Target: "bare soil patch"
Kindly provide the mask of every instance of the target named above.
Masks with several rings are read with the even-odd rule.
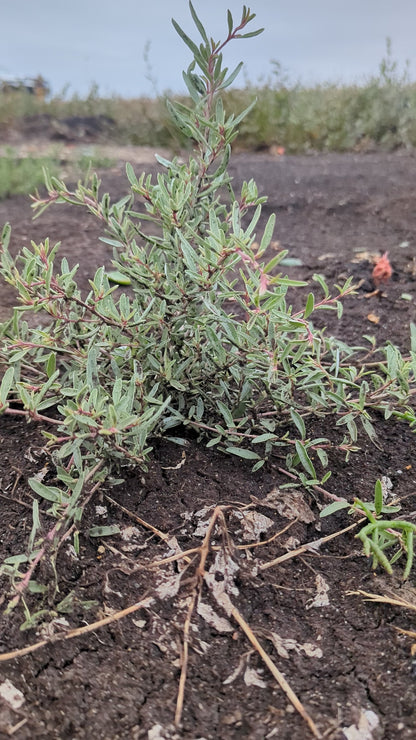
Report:
[[[14,704],[0,696],[0,737],[31,738],[122,738],[231,740],[235,738],[297,740],[313,737],[233,617],[220,608],[214,589],[202,584],[189,629],[189,661],[181,725],[174,726],[186,620],[195,584],[200,552],[153,568],[150,563],[189,549],[201,547],[215,506],[223,507],[224,524],[213,529],[207,563],[214,582],[221,583],[225,570],[219,559],[222,546],[235,565],[231,599],[314,720],[322,736],[334,740],[416,738],[415,682],[409,640],[393,628],[415,629],[413,613],[382,604],[371,604],[348,592],[360,590],[404,596],[416,606],[414,573],[404,586],[398,578],[372,572],[352,531],[266,569],[264,565],[298,547],[339,530],[352,522],[345,513],[319,521],[319,508],[328,502],[322,494],[306,495],[289,510],[283,506],[294,494],[278,488],[289,481],[276,458],[254,475],[243,461],[226,457],[191,438],[185,448],[157,439],[149,471],[133,473],[123,485],[107,489],[91,503],[83,521],[84,531],[96,524],[119,524],[124,535],[102,539],[81,537],[81,558],[77,559],[69,546],[58,553],[60,592],[55,594],[53,574],[44,607],[52,611],[67,594],[73,594],[62,629],[81,627],[149,598],[142,609],[73,639],[55,639],[31,654],[0,663],[0,685],[9,680],[22,696]],[[230,166],[236,185],[253,177],[269,201],[263,212],[263,225],[271,211],[277,212],[276,241],[301,263],[287,269],[289,275],[305,279],[320,271],[332,285],[352,274],[360,286],[356,296],[347,300],[341,321],[325,313],[329,332],[357,345],[365,334],[375,335],[379,344],[389,340],[409,350],[409,323],[415,321],[416,289],[415,234],[415,159],[412,152],[275,157],[268,154],[236,154]],[[378,420],[379,447],[363,439],[360,451],[347,462],[334,457],[327,489],[338,495],[371,499],[377,477],[390,476],[396,496],[403,497],[403,518],[414,516],[416,486],[414,434],[403,424]],[[37,427],[2,416],[0,423],[1,558],[24,551],[31,526],[31,493],[26,479],[45,464]],[[86,289],[89,277],[101,263],[110,265],[111,256],[92,217],[65,205],[51,209],[33,224],[28,197],[18,197],[0,203],[0,221],[13,223],[13,250],[46,237],[62,242],[61,253],[80,266],[81,283]],[[45,637],[44,629],[19,632],[20,616],[13,613],[0,619],[0,653],[22,648]],[[371,296],[372,256],[389,251],[394,276],[381,293]],[[121,165],[102,173],[104,189],[119,198],[127,191],[127,180]],[[15,302],[12,292],[1,286],[0,319],[6,318]],[[156,167],[136,156],[136,170],[156,171]],[[311,434],[329,433],[315,421]],[[1,599],[6,604],[8,584],[4,581]],[[162,540],[151,527],[166,535]]]

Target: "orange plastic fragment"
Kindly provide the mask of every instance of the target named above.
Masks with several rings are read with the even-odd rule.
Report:
[[[377,288],[380,284],[388,282],[392,275],[392,268],[390,262],[388,258],[388,252],[385,252],[377,261],[374,266],[372,273],[372,278],[375,285]]]

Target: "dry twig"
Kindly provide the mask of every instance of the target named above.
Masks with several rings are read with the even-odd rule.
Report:
[[[179,726],[182,715],[187,669],[189,649],[189,633],[192,616],[197,600],[200,595],[202,583],[206,576],[205,565],[210,549],[210,540],[215,522],[220,519],[223,526],[223,531],[227,535],[222,507],[217,506],[214,510],[204,540],[200,549],[200,561],[196,574],[197,581],[195,586],[184,627],[184,637],[181,673],[175,717],[175,724]],[[265,651],[255,636],[252,630],[239,611],[232,603],[225,590],[215,596],[218,603],[225,611],[229,617],[233,617],[239,625],[290,701],[308,725],[314,737],[318,739],[322,737],[314,722],[294,692],[285,678]]]
[[[190,561],[189,554],[199,553],[199,563],[195,572],[194,587],[184,625],[184,634],[181,665],[181,672],[178,690],[175,717],[175,724],[179,727],[182,716],[189,655],[189,639],[192,616],[201,593],[202,585],[207,576],[206,567],[207,558],[211,551],[221,549],[217,547],[211,547],[210,542],[215,524],[219,521],[221,525],[224,539],[229,539],[223,511],[228,507],[216,506],[213,512],[203,541],[200,547],[191,549],[153,563],[152,567],[169,563],[182,558]],[[224,591],[219,595],[215,595],[216,600],[226,613],[236,621],[243,631],[290,701],[308,725],[315,738],[321,738],[322,736],[312,719],[282,674],[260,644],[254,633],[237,608],[232,603],[228,595]],[[114,614],[82,627],[73,629],[47,640],[42,640],[24,648],[6,653],[0,654],[0,663],[32,653],[46,645],[84,635],[123,618],[142,608],[148,608],[154,601],[154,597],[148,596],[140,601]],[[131,515],[143,525],[147,526],[165,541],[169,538],[138,517]],[[231,544],[228,540],[222,547],[230,550]],[[326,538],[322,538],[321,542],[336,536],[342,533],[337,533]],[[272,537],[269,542],[287,529],[290,525]],[[304,553],[307,546],[298,549]],[[107,496],[111,503],[117,503]],[[288,553],[290,557],[296,553]],[[265,544],[260,542],[255,545]]]
[[[259,566],[259,570],[265,570],[295,557],[309,551],[315,551],[323,544],[355,528],[366,519],[362,518],[361,520],[337,532],[318,539],[318,540],[307,543],[269,562],[264,563]]]
[[[347,595],[358,595],[362,596],[367,600],[376,603],[382,603],[389,604],[393,606],[397,606],[405,609],[416,610],[416,604],[408,601],[405,599],[387,596],[388,595],[380,595],[363,591],[362,589],[357,591],[351,591],[347,592]]]
[[[63,634],[54,636],[54,638],[37,642],[24,648],[5,653],[0,654],[0,662],[4,662],[16,658],[21,657],[27,654],[32,653],[44,646],[58,641],[71,639],[95,631],[95,630],[113,622],[117,621],[142,608],[148,608],[154,601],[154,597],[145,597],[141,601],[111,615],[83,627],[72,629]]]
[[[220,598],[224,609],[229,617],[233,617],[237,622],[266,665],[289,700],[308,725],[312,733],[315,738],[323,738],[314,722],[283,675],[279,670],[260,644],[249,625],[244,619],[239,611],[232,603],[227,594],[223,592]]]
[[[183,711],[184,695],[187,673],[189,650],[189,634],[192,616],[197,600],[200,595],[202,585],[205,572],[205,565],[210,549],[210,540],[213,528],[217,519],[221,518],[225,527],[224,516],[221,507],[217,506],[214,510],[202,544],[199,549],[200,555],[200,561],[196,573],[196,581],[187,614],[184,626],[184,635],[181,664],[181,672],[178,691],[175,715],[175,725],[179,727]]]

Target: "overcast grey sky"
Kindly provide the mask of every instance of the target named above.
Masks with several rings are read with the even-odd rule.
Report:
[[[190,54],[170,24],[172,15],[194,39],[196,30],[190,17],[187,0],[38,0],[0,0],[0,24],[2,40],[0,47],[0,73],[24,76],[43,75],[51,85],[53,93],[58,93],[68,84],[70,93],[86,94],[92,83],[97,83],[101,94],[116,94],[127,97],[153,94],[152,84],[148,79],[144,53],[147,43],[151,72],[157,84],[158,92],[183,90],[181,72],[190,62]],[[256,16],[253,27],[265,26],[262,36],[232,44],[225,58],[228,67],[233,67],[241,60],[245,62],[245,73],[253,83],[272,74],[271,60],[279,61],[292,80],[307,83],[331,81],[359,81],[378,72],[378,67],[386,48],[386,37],[391,37],[394,57],[403,70],[406,59],[410,61],[410,77],[416,78],[416,0],[283,0],[245,0]],[[238,0],[194,0],[194,6],[212,37],[219,41],[226,31],[226,9],[230,8],[235,20],[240,18],[243,3]]]

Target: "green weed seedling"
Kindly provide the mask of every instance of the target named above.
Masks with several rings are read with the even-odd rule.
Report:
[[[364,502],[356,496],[352,505],[345,501],[335,501],[321,511],[321,517],[327,516],[345,508],[349,508],[349,513],[353,514],[357,512],[367,517],[368,522],[359,532],[356,536],[362,542],[365,555],[372,558],[372,568],[376,569],[379,564],[390,574],[394,573],[392,566],[404,555],[407,558],[403,573],[403,580],[407,580],[410,574],[414,558],[414,547],[413,542],[416,525],[404,520],[380,518],[385,514],[393,514],[400,510],[400,506],[385,505],[383,501],[383,489],[381,481],[377,480],[375,487],[374,502]],[[385,552],[395,550],[389,558]]]

